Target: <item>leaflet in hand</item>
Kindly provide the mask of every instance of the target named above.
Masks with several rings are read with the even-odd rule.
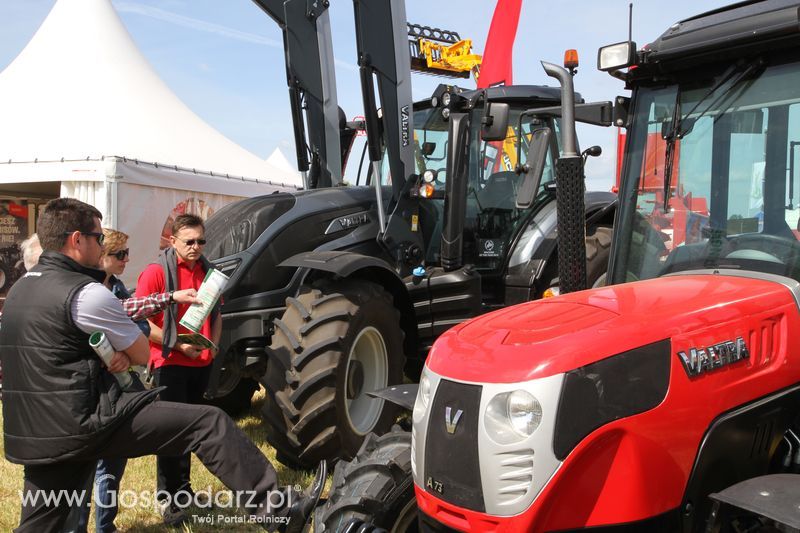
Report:
[[[198,291],[197,298],[202,305],[198,303],[192,304],[181,319],[179,323],[188,329],[198,333],[206,319],[211,312],[224,289],[229,279],[225,274],[215,269],[210,269],[206,274],[205,278]]]
[[[182,333],[177,335],[177,342],[182,343],[186,343],[191,344],[196,346],[200,346],[204,349],[208,349],[212,348],[217,349],[219,348],[209,339],[200,333]]]

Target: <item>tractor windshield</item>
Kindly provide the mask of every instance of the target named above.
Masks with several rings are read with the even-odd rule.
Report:
[[[513,171],[519,162],[525,164],[531,132],[531,117],[523,117],[521,125],[519,117],[527,107],[511,108],[506,138],[499,141],[484,141],[479,134],[484,109],[481,105],[472,110],[470,139],[464,248],[465,259],[479,269],[492,270],[499,268],[505,258],[507,245],[530,211],[539,206],[523,209],[516,208],[516,195],[521,177]],[[429,263],[438,263],[444,208],[444,194],[447,178],[446,171],[448,148],[448,124],[439,108],[429,108],[416,111],[414,116],[415,172],[420,175],[427,170],[435,171],[436,178],[432,185],[443,194],[426,200],[420,216],[427,246],[426,259]],[[548,156],[539,193],[543,194],[544,184],[554,179],[552,159]],[[384,157],[384,175],[388,174],[388,165]]]
[[[612,277],[613,283],[651,278],[677,271],[726,268],[778,274],[800,280],[799,197],[795,157],[800,141],[800,63],[786,62],[765,67],[757,60],[725,69],[696,71],[674,85],[638,87],[634,94],[635,107],[625,153],[621,196],[636,202],[622,202]]]

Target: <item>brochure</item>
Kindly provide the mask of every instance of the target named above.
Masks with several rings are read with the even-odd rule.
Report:
[[[182,333],[177,335],[177,342],[182,343],[186,343],[195,345],[200,346],[204,349],[208,349],[212,348],[217,349],[219,348],[209,339],[200,333]]]
[[[197,299],[202,303],[196,303],[191,305],[179,322],[183,326],[192,331],[198,333],[206,319],[211,312],[222,293],[229,279],[225,274],[215,269],[210,269],[207,273],[203,282],[198,290]]]

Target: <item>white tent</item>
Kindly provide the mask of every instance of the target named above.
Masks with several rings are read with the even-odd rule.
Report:
[[[58,196],[73,196],[96,206],[104,214],[104,225],[129,233],[132,256],[124,281],[130,284],[142,268],[156,256],[162,231],[175,215],[189,211],[205,217],[231,200],[284,190],[293,190],[302,184],[299,173],[290,167],[275,166],[240,147],[209,126],[180,101],[161,80],[138,49],[108,0],[58,0],[30,43],[0,75],[0,196],[20,200],[11,207],[18,216],[27,204],[30,221],[34,219],[36,201]],[[0,209],[0,249],[13,237],[2,233],[5,217]]]
[[[295,172],[295,165],[289,162],[288,158],[284,154],[281,149],[276,147],[272,153],[267,159],[267,162],[275,167],[288,172]]]

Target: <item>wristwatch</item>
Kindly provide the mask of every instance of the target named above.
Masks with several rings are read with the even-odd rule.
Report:
[[[169,304],[173,304],[175,303],[174,296],[174,291],[170,291],[169,294]]]

